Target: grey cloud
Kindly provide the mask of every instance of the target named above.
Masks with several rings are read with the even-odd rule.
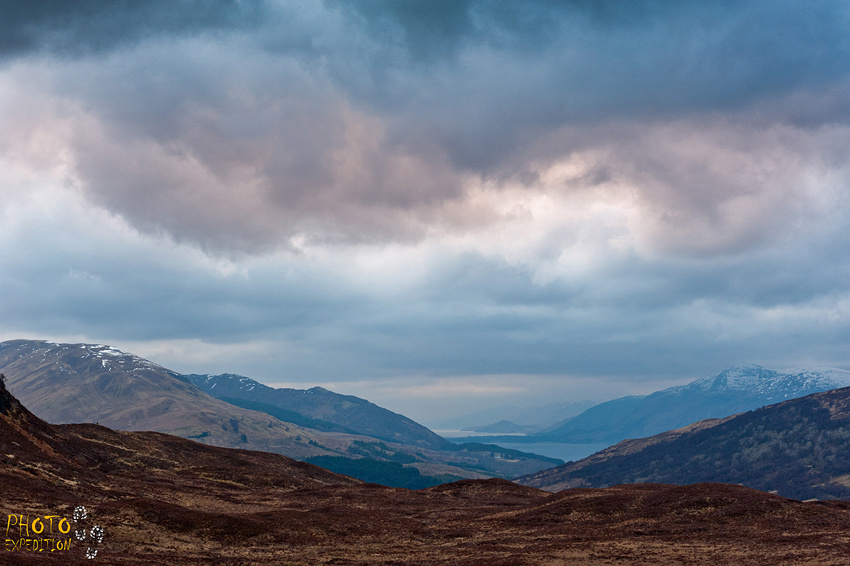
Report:
[[[9,328],[42,335],[82,334],[102,340],[174,340],[196,338],[211,342],[239,342],[270,334],[297,337],[307,329],[319,327],[337,319],[352,309],[356,298],[308,267],[286,267],[265,272],[258,268],[254,278],[219,273],[190,250],[165,247],[116,234],[113,226],[89,231],[75,224],[55,226],[37,220],[18,232],[38,253],[11,254],[4,258],[0,286],[3,296],[16,298],[0,303],[0,314]]]
[[[544,284],[535,281],[535,261],[525,268],[470,255],[447,257],[423,284],[423,292],[406,294],[404,304],[358,310],[356,320],[342,320],[329,338],[341,350],[357,349],[369,355],[378,366],[395,368],[397,372],[474,373],[523,373],[556,374],[566,372],[613,375],[702,375],[707,367],[722,368],[736,359],[755,359],[795,365],[801,354],[816,344],[825,361],[843,367],[849,362],[840,341],[850,330],[842,315],[825,315],[846,299],[846,253],[818,249],[818,241],[797,241],[780,251],[701,261],[688,259],[657,261],[632,256],[609,262],[590,274],[563,277]],[[836,226],[829,239],[844,229]]]
[[[440,0],[426,1],[418,0],[399,2],[383,0],[371,0],[355,2],[347,2],[334,0],[325,3],[346,14],[348,18],[366,26],[370,36],[377,38],[380,43],[403,45],[412,60],[428,60],[443,59],[447,56],[453,56],[466,35],[473,31],[473,24],[470,11],[473,3],[466,0]]]
[[[769,116],[772,121],[797,123],[812,118],[823,122],[847,121],[846,92],[850,55],[848,8],[840,4],[805,5],[793,2],[714,2],[646,3],[624,2],[523,2],[514,14],[502,4],[481,2],[456,2],[444,18],[414,18],[415,13],[438,8],[418,2],[376,2],[346,3],[345,13],[357,12],[378,39],[359,38],[373,51],[340,41],[354,55],[330,58],[327,68],[343,89],[377,114],[385,117],[399,139],[428,138],[442,146],[456,168],[491,175],[513,165],[510,158],[525,146],[564,126],[585,126],[613,120],[638,121],[676,120],[696,115],[764,113],[764,108],[784,99],[784,109]],[[579,130],[571,146],[581,145],[584,132]],[[827,89],[836,93],[829,101],[820,95]],[[818,112],[808,102],[821,97]]]
[[[301,376],[316,380],[538,373],[639,380],[647,376],[696,377],[743,360],[786,366],[809,362],[850,367],[850,112],[847,8],[842,3],[546,1],[51,4],[55,10],[0,18],[0,159],[4,160],[0,315],[7,330],[48,339],[63,333],[86,341],[200,341],[246,348],[237,364],[202,371],[235,371],[270,380]],[[78,207],[60,208],[44,186],[64,185]],[[564,213],[526,210],[526,196]],[[193,10],[216,12],[207,18],[190,16]]]
[[[203,41],[177,42],[189,56],[173,58],[174,43],[153,43],[137,47],[132,57],[122,55],[92,64],[81,60],[56,71],[53,96],[68,101],[50,116],[43,112],[28,118],[35,130],[55,131],[55,122],[71,124],[68,146],[83,191],[148,232],[167,231],[177,239],[198,242],[210,251],[255,251],[274,246],[302,231],[315,240],[360,237],[365,241],[419,237],[444,198],[459,195],[461,181],[435,145],[404,146],[389,138],[382,120],[354,109],[327,81],[293,60],[264,57],[242,47],[229,48]]]
[[[595,31],[620,30],[651,25],[652,21],[678,18],[698,20],[703,17],[728,13],[736,7],[733,2],[631,2],[624,0],[531,0],[520,3],[502,3],[474,0],[356,0],[352,1],[326,0],[326,5],[345,14],[350,20],[367,27],[371,35],[379,37],[382,43],[391,43],[403,48],[409,62],[432,63],[456,58],[462,49],[475,43],[497,48],[508,48],[534,54],[556,42],[563,22],[572,20],[580,26],[587,26]]]
[[[647,376],[699,376],[742,359],[796,366],[804,356],[818,356],[818,362],[847,366],[846,339],[850,332],[846,317],[834,312],[846,298],[850,252],[840,236],[847,231],[846,220],[778,249],[732,257],[651,259],[634,254],[603,257],[595,269],[540,282],[536,276],[541,262],[533,256],[520,264],[447,249],[438,259],[423,257],[425,268],[414,284],[391,294],[353,283],[346,275],[359,264],[340,270],[319,261],[284,255],[275,261],[245,261],[228,276],[197,251],[122,233],[119,222],[98,223],[99,215],[65,218],[56,211],[54,218],[19,218],[4,224],[4,253],[0,273],[0,295],[15,299],[0,302],[0,314],[7,329],[44,337],[70,333],[105,342],[192,339],[225,344],[271,342],[257,359],[212,371],[237,371],[269,379],[290,376],[340,380],[406,375],[567,374],[614,376],[632,380]],[[337,259],[341,266],[352,260],[343,249]]]
[[[230,3],[214,9],[203,3],[109,4],[83,3],[61,18],[62,11],[12,15],[22,29],[48,39],[54,27],[68,46],[75,44],[76,22],[94,13],[102,55],[63,63],[43,91],[64,103],[76,122],[70,146],[81,190],[149,233],[163,231],[216,253],[253,253],[286,244],[299,235],[317,241],[412,241],[436,229],[463,229],[499,218],[494,210],[464,208],[468,181],[518,179],[533,187],[540,165],[584,151],[609,151],[621,161],[615,166],[602,161],[584,185],[630,182],[651,215],[658,212],[653,242],[680,242],[679,251],[733,252],[763,241],[765,222],[784,219],[796,192],[785,186],[778,205],[765,208],[762,221],[731,226],[720,210],[741,195],[768,193],[745,185],[755,178],[720,174],[694,156],[678,156],[670,150],[655,151],[650,136],[624,132],[671,123],[696,128],[718,116],[729,123],[738,120],[768,134],[775,123],[804,128],[847,121],[846,84],[850,61],[847,9],[837,2],[803,6],[794,2],[528,2],[514,5],[470,2]],[[743,159],[758,158],[758,140],[741,148]],[[222,31],[200,39],[191,34],[202,28]],[[79,38],[81,54],[96,47]],[[820,150],[843,156],[835,145]]]
[[[848,9],[841,3],[802,4],[788,1],[709,2],[531,1],[519,4],[484,2],[430,2],[420,0],[404,2],[376,1],[334,3],[356,27],[365,25],[374,35],[375,49],[358,49],[353,56],[375,58],[374,66],[393,69],[399,73],[384,72],[374,85],[376,100],[383,105],[382,87],[397,95],[394,79],[405,80],[410,63],[425,57],[432,67],[446,67],[457,71],[457,82],[448,86],[469,84],[482,69],[468,68],[471,54],[489,53],[492,65],[506,65],[506,72],[498,75],[502,82],[476,85],[481,95],[491,90],[497,99],[517,90],[528,97],[528,102],[548,102],[539,112],[551,121],[560,115],[571,120],[593,119],[613,113],[666,113],[687,110],[723,109],[752,101],[754,97],[836,79],[848,75]],[[428,89],[436,71],[413,67],[422,80],[413,82],[414,87]],[[522,70],[528,65],[534,71],[544,62],[547,71],[538,77]],[[340,53],[339,63],[347,64],[349,59]],[[559,102],[567,107],[553,114]]]
[[[262,4],[257,2],[194,0],[125,0],[121,1],[99,0],[39,0],[31,2],[6,2],[0,9],[0,56],[20,56],[35,52],[41,52],[74,57],[92,53],[104,52],[151,37],[189,34],[207,30],[219,30],[256,25],[262,13]]]

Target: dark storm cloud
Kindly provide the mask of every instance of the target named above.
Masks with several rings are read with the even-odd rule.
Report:
[[[490,98],[498,99],[513,91],[526,94],[529,102],[546,103],[538,111],[549,122],[587,120],[619,114],[648,113],[662,115],[689,110],[707,111],[743,105],[757,97],[784,92],[802,86],[808,89],[848,75],[850,9],[841,2],[807,3],[759,0],[736,2],[529,1],[520,3],[367,0],[329,3],[344,13],[355,26],[365,26],[377,44],[374,50],[358,53],[374,59],[373,68],[384,69],[373,84],[375,96],[384,88],[395,95],[394,75],[387,68],[403,72],[412,63],[427,63],[426,67],[413,66],[423,79],[422,88],[427,88],[433,68],[445,66],[461,71],[450,87],[492,90]],[[469,84],[482,69],[469,68],[469,54],[489,52],[493,56],[480,64],[505,65],[494,84]],[[534,76],[538,64],[547,66],[543,75]],[[488,96],[470,102],[488,105]],[[515,60],[532,66],[511,65]]]
[[[558,382],[568,397],[580,378],[614,396],[638,391],[648,377],[687,381],[744,360],[771,365],[850,365],[850,239],[850,8],[846,2],[736,1],[351,0],[256,2],[0,2],[0,312],[7,338],[27,337],[137,344],[171,356],[178,371],[240,372],[264,380],[374,380],[370,393],[398,378],[395,396],[423,412],[445,405],[446,390],[465,403],[475,388],[549,396]],[[419,403],[426,388],[444,394],[430,405]]]
[[[143,238],[113,216],[63,201],[47,205],[36,201],[32,208],[3,218],[0,230],[5,245],[0,276],[0,315],[7,328],[41,338],[74,335],[105,342],[159,342],[197,340],[207,344],[242,345],[257,357],[207,368],[212,372],[235,371],[266,379],[360,379],[405,375],[569,374],[617,376],[624,381],[643,379],[646,375],[695,378],[743,359],[792,366],[808,355],[820,364],[847,365],[846,339],[850,334],[846,291],[850,273],[850,250],[845,243],[846,222],[827,221],[807,239],[793,238],[759,251],[716,258],[646,258],[634,253],[602,254],[582,273],[568,263],[557,277],[540,278],[540,272],[558,261],[545,242],[515,262],[445,245],[428,255],[415,247],[405,248],[399,261],[376,261],[369,252],[332,248],[326,257],[283,256],[232,263],[211,259],[191,248]],[[185,360],[177,370],[197,371]]]
[[[257,2],[242,2],[234,0],[36,0],[31,2],[4,1],[0,7],[0,57],[21,56],[33,52],[43,52],[72,56],[81,56],[90,53],[106,51],[153,36],[163,36],[193,33],[206,30],[220,30],[251,26],[258,22],[261,14],[261,4]]]
[[[485,206],[471,207],[467,198],[470,184],[488,183],[494,192],[506,181],[537,187],[540,168],[580,152],[613,149],[618,163],[597,159],[595,183],[612,178],[638,189],[647,207],[688,226],[693,216],[717,237],[730,232],[735,242],[707,247],[729,249],[760,238],[735,231],[716,219],[718,207],[746,189],[733,179],[653,154],[653,139],[641,131],[642,125],[681,122],[680,141],[713,119],[767,133],[776,123],[802,128],[847,122],[850,21],[846,4],[779,1],[715,2],[536,1],[520,2],[367,0],[351,2],[59,2],[7,7],[5,51],[21,70],[30,59],[50,72],[51,80],[27,86],[59,101],[52,118],[71,122],[74,133],[67,142],[81,190],[147,232],[164,231],[213,252],[252,253],[283,245],[299,235],[315,241],[409,241],[423,238],[434,229],[462,230],[496,221],[500,213]],[[34,111],[35,130],[55,131],[55,122]],[[762,143],[757,136],[739,149],[745,156]],[[73,55],[72,60],[53,61],[55,54]],[[680,143],[669,134],[667,145]]]
[[[524,169],[526,165],[510,160],[517,150],[560,128],[616,120],[665,120],[722,112],[749,112],[771,103],[777,111],[769,121],[791,121],[811,107],[808,97],[820,97],[820,122],[847,121],[847,79],[850,66],[850,19],[846,4],[760,1],[740,2],[456,2],[442,12],[440,2],[343,2],[343,12],[357,14],[380,43],[368,56],[370,64],[351,65],[346,57],[330,69],[346,89],[378,114],[395,116],[390,122],[393,133],[401,139],[429,138],[443,147],[455,167],[489,175]],[[549,150],[562,156],[585,145],[581,131],[573,139]],[[775,100],[797,94],[794,105],[777,106]],[[843,84],[831,97],[820,96],[823,91]],[[349,68],[359,69],[355,77],[346,73]]]

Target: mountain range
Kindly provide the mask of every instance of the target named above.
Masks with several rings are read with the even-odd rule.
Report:
[[[512,477],[563,463],[555,459],[482,445],[453,445],[409,419],[355,397],[340,395],[324,390],[275,390],[241,376],[195,377],[200,381],[238,396],[241,389],[263,389],[265,403],[230,398],[241,407],[211,396],[197,387],[188,377],[107,345],[66,344],[29,340],[13,340],[0,343],[0,370],[8,376],[8,388],[40,417],[52,423],[94,422],[120,430],[152,430],[189,438],[211,445],[267,451],[300,459],[335,458],[326,463],[352,471],[352,463],[337,458],[353,459],[373,473],[378,461],[393,477],[401,472],[434,478],[433,484],[452,478]],[[287,398],[302,399],[306,405],[303,414],[271,404]],[[376,423],[368,424],[372,415]]]
[[[702,482],[720,482],[744,485],[798,499],[821,499],[850,498],[850,387],[809,395],[720,419],[703,420],[688,426],[646,438],[624,441],[584,459],[522,477],[517,480],[522,484],[553,491],[578,487],[600,487],[631,483],[667,483],[684,485]]]
[[[740,364],[711,377],[696,380],[688,384],[670,388],[644,396],[628,396],[601,403],[529,437],[529,441],[551,441],[573,443],[614,443],[629,438],[641,438],[682,427],[702,419],[723,417],[786,400],[850,385],[850,372],[838,369],[772,370],[753,364]]]
[[[561,461],[484,444],[453,445],[414,421],[358,398],[316,388],[308,390],[274,389],[246,377],[232,374],[185,376],[109,346],[18,340],[0,343],[0,370],[8,376],[8,388],[54,423],[93,422],[124,430],[158,430],[213,445],[275,452],[318,463],[324,467],[380,483],[388,474],[399,476],[398,486],[420,487],[459,478],[508,477],[523,475],[521,481],[537,488],[594,487],[649,481],[680,484],[709,481],[738,483],[796,498],[850,498],[850,461],[843,456],[850,447],[850,388],[815,394],[727,417],[734,409],[799,395],[843,383],[850,374],[841,370],[772,371],[755,365],[738,365],[715,376],[643,397],[621,398],[592,408],[547,433],[553,435],[568,425],[595,423],[596,428],[585,427],[582,432],[628,431],[637,438],[642,432],[699,416],[703,411],[723,416],[617,444],[585,459],[547,470]],[[194,383],[222,397],[210,396]]]
[[[176,566],[358,564],[364,566],[399,564],[518,566],[573,564],[714,564],[719,565],[846,564],[850,504],[843,502],[805,503],[736,485],[704,484],[689,486],[639,485],[549,493],[498,479],[460,481],[417,491],[366,484],[278,454],[216,447],[162,433],[116,431],[94,424],[51,425],[36,417],[10,393],[0,379],[0,513],[8,528],[0,563],[21,566],[107,564],[122,566],[165,564]]]
[[[333,435],[283,422],[265,414],[236,407],[206,395],[181,375],[149,361],[105,345],[77,344],[59,344],[43,341],[13,340],[0,343],[0,370],[7,375],[9,389],[39,416],[54,424],[94,422],[119,430],[155,430],[224,447],[241,447],[288,454],[293,457],[306,457],[322,454],[337,454],[345,449],[346,444],[362,438]]]

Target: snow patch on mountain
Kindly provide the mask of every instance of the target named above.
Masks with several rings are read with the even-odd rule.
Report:
[[[797,397],[810,393],[850,386],[850,371],[834,368],[819,368],[775,370],[768,369],[756,364],[747,363],[737,365],[713,376],[696,380],[686,385],[675,387],[662,391],[672,393],[690,391],[702,391],[716,393],[727,391],[738,391],[760,396],[769,396],[776,399]]]
[[[83,352],[79,357],[82,359],[93,358],[100,361],[100,365],[103,369],[111,371],[115,369],[117,364],[121,371],[132,372],[144,370],[168,371],[163,367],[132,354],[127,353],[112,346],[100,344],[79,344],[71,345],[45,341],[37,341],[32,348],[32,353],[41,353],[43,358],[49,355],[61,355],[72,347]],[[70,372],[66,367],[61,370]]]

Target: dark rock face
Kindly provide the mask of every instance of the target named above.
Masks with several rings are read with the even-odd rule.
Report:
[[[9,405],[10,401],[8,393],[6,389],[5,384],[6,378],[4,374],[0,374],[0,414],[7,414],[10,407]]]

